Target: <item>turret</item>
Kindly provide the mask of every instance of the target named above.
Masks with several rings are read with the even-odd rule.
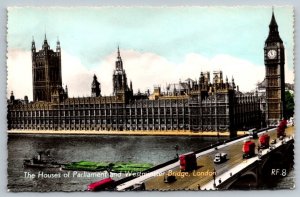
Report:
[[[117,60],[115,64],[116,68],[116,71],[122,71],[123,69],[123,64],[122,59],[120,55],[119,45],[118,47],[117,56]]]
[[[65,89],[66,95],[68,98],[68,88],[66,84]]]
[[[100,84],[97,79],[96,75],[94,73],[93,80],[91,87],[91,96],[93,97],[97,97],[101,96],[101,91]]]
[[[60,42],[58,38],[57,41],[56,52],[61,52]]]
[[[31,47],[32,53],[35,53],[36,52],[36,48],[34,38],[33,36],[32,41],[32,46]]]
[[[130,83],[130,91],[133,91],[132,82],[131,80]]]
[[[10,102],[13,103],[14,103],[15,98],[13,92],[14,91],[11,91]]]
[[[48,44],[46,35],[45,33],[44,43],[42,47],[45,51],[51,48],[50,47]]]

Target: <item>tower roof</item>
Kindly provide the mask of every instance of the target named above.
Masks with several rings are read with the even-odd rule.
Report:
[[[266,43],[278,42],[282,43],[282,41],[279,34],[278,27],[275,17],[273,8],[272,10],[272,15],[271,20],[269,26],[269,34],[267,40],[266,38]]]
[[[116,71],[123,71],[123,65],[122,58],[121,58],[119,46],[118,45],[117,52],[117,59],[115,64],[116,68]]]
[[[44,48],[48,49],[49,46],[47,41],[46,32],[45,34],[43,48],[46,49]]]
[[[121,60],[120,51],[120,50],[118,45],[118,49],[117,56],[118,54],[117,59],[119,60]]]

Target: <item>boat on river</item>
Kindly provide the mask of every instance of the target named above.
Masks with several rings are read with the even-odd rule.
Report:
[[[42,160],[41,155],[42,157],[42,152],[39,152],[37,156],[30,159],[24,159],[23,164],[24,167],[28,167],[41,168],[60,168],[62,164],[56,163],[58,162],[52,161]]]

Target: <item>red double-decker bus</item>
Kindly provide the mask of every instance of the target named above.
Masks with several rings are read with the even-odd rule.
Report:
[[[88,191],[97,191],[108,190],[112,190],[115,186],[115,181],[113,179],[109,178],[107,178],[103,179],[103,180],[92,183],[89,185],[88,186]]]
[[[197,168],[197,163],[196,156],[194,152],[190,152],[179,156],[180,163],[180,167],[181,171],[191,171]]]

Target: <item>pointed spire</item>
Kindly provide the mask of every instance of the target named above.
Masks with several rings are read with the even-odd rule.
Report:
[[[57,45],[60,45],[59,37],[57,35]]]
[[[32,35],[32,48],[31,46],[32,51],[35,51],[36,50],[34,38]]]
[[[46,33],[45,34],[44,40],[43,49],[48,49],[49,47],[47,40]]]
[[[120,55],[120,51],[119,46],[118,44],[117,53],[117,57],[116,66],[116,70],[121,71],[123,70],[123,64],[122,59]]]
[[[57,35],[57,42],[56,51],[59,52],[61,51],[60,43],[59,38]]]
[[[117,56],[118,60],[121,60],[120,52],[119,45],[118,46]]]
[[[275,18],[274,12],[274,8],[272,5],[272,16],[271,21],[269,26],[278,26]]]
[[[278,42],[282,43],[282,41],[279,34],[278,30],[278,26],[276,21],[274,11],[274,7],[272,7],[272,15],[271,20],[269,26],[269,34],[267,39],[266,40],[267,43]]]

